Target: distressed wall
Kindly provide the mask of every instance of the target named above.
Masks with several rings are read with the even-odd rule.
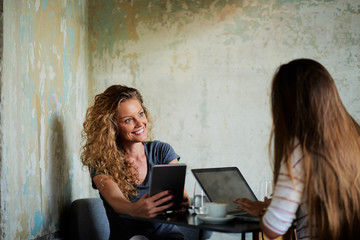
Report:
[[[4,34],[3,73],[1,93],[2,145],[1,160],[1,239],[32,239],[58,232],[61,224],[60,218],[73,199],[91,195],[88,172],[82,170],[79,162],[80,131],[87,104],[87,34],[86,1],[71,0],[33,0],[23,1],[4,0]]]
[[[360,120],[360,5],[358,0],[315,1],[273,0],[267,1],[261,0],[195,1],[189,0],[127,1],[89,0],[89,54],[90,58],[89,85],[91,95],[102,91],[111,84],[126,84],[140,89],[144,96],[146,104],[155,119],[155,138],[169,142],[182,157],[181,161],[187,163],[189,168],[224,166],[238,166],[254,190],[259,195],[260,179],[271,178],[271,169],[269,164],[268,143],[271,124],[269,99],[271,78],[279,64],[301,57],[316,59],[327,67],[335,79],[344,103],[355,119]],[[192,174],[188,171],[186,185],[188,191],[192,192],[194,181]]]
[[[170,143],[180,155],[189,168],[223,166],[238,166],[259,196],[260,179],[271,178],[267,146],[271,124],[269,101],[269,88],[272,75],[279,64],[298,57],[314,58],[324,64],[334,77],[345,105],[356,120],[360,122],[360,6],[357,0],[311,0],[305,1],[277,0],[206,0],[202,1],[166,0],[143,1],[105,0],[4,0],[4,45],[1,87],[1,134],[0,239],[32,239],[56,232],[60,229],[60,217],[73,199],[96,195],[90,187],[88,173],[81,168],[79,156],[81,126],[89,98],[112,84],[126,84],[140,89],[155,120],[154,136],[158,139]],[[185,186],[190,193],[195,182],[189,170]],[[230,235],[220,236],[215,234],[212,239],[231,239]]]

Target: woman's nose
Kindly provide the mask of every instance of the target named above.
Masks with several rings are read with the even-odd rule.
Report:
[[[141,126],[142,123],[141,123],[140,119],[136,118],[134,120],[136,128],[137,126]]]

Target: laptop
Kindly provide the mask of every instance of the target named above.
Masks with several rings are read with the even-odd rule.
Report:
[[[221,168],[213,168],[191,169],[192,172],[197,181],[201,186],[206,195],[210,202],[224,202],[228,204],[227,210],[227,214],[235,216],[236,219],[248,221],[259,221],[259,218],[251,215],[244,211],[236,209],[237,204],[233,203],[233,200],[239,198],[247,198],[253,201],[258,200],[247,182],[237,167],[223,167]]]
[[[156,165],[152,166],[151,176],[150,189],[149,193],[151,197],[152,196],[158,193],[166,190],[170,190],[172,195],[175,195],[173,200],[174,204],[171,208],[166,210],[175,210],[179,208],[181,203],[183,199],[184,188],[186,172],[186,164],[165,164],[163,165]],[[168,203],[168,202],[161,204],[164,205]]]

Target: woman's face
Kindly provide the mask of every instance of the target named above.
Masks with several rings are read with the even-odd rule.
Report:
[[[118,135],[122,143],[133,143],[142,142],[147,139],[147,125],[148,121],[143,108],[142,107],[140,102],[136,99],[128,99],[128,100],[121,102],[117,110],[117,115]]]

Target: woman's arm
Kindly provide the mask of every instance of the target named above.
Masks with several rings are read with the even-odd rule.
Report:
[[[300,145],[297,145],[291,155],[291,166],[292,176],[290,174],[286,164],[282,162],[279,173],[279,175],[272,198],[271,203],[260,205],[264,202],[257,201],[253,202],[247,199],[238,199],[233,201],[241,205],[237,209],[242,209],[250,213],[261,217],[260,227],[267,237],[271,238],[275,238],[286,233],[291,226],[296,215],[296,212],[302,201],[304,187],[303,174],[303,154]],[[261,209],[265,210],[267,211],[261,211]]]
[[[263,223],[261,219],[260,221],[260,228],[263,233],[270,239],[275,239],[279,237],[280,235],[267,228]]]
[[[237,209],[243,210],[254,216],[258,216],[260,219],[260,226],[261,230],[268,238],[273,239],[274,239],[280,236],[280,235],[274,232],[265,226],[262,221],[262,218],[267,209],[271,202],[271,199],[266,198],[265,196],[264,202],[260,201],[252,201],[248,199],[244,198],[237,199],[232,202],[239,204],[239,206],[237,206]]]
[[[164,191],[155,195],[150,198],[147,193],[137,201],[138,202],[133,203],[126,199],[122,192],[118,186],[110,176],[102,174],[100,175],[96,175],[93,180],[98,189],[100,193],[105,199],[109,205],[113,208],[116,213],[128,215],[138,217],[151,218],[156,216],[161,213],[165,210],[173,205],[173,203],[168,204],[160,207],[160,205],[174,198],[168,191]]]

